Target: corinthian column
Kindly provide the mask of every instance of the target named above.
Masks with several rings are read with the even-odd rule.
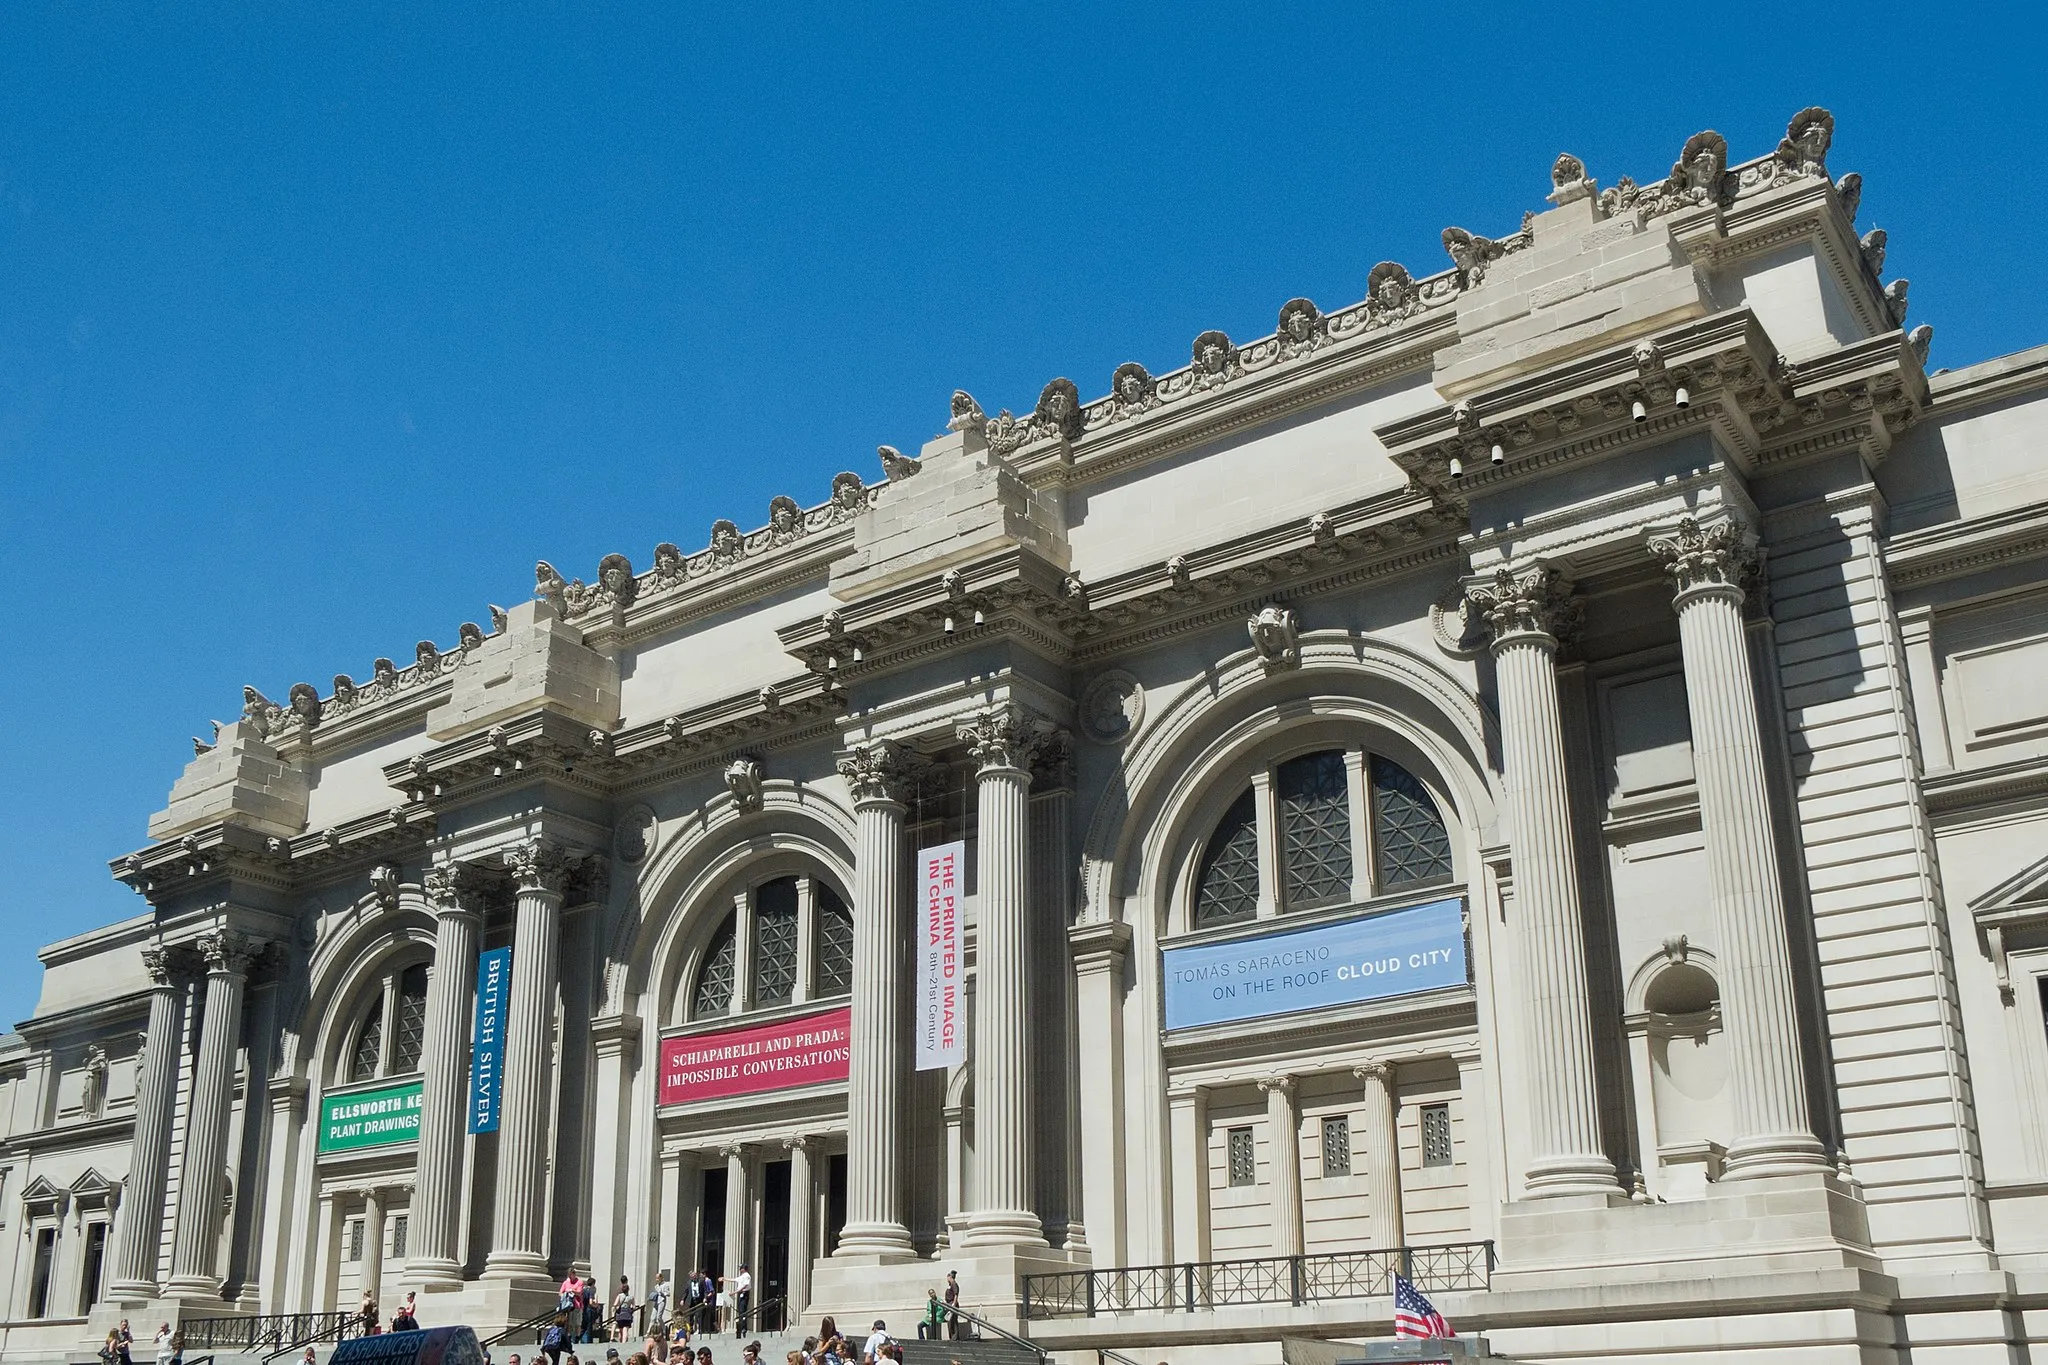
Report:
[[[207,972],[200,1044],[190,1110],[173,1245],[171,1276],[164,1289],[167,1298],[218,1299],[222,1283],[218,1270],[219,1237],[223,1221],[225,1158],[236,1054],[240,1040],[242,1005],[248,969],[264,945],[242,934],[222,929],[197,941]]]
[[[1728,1040],[1734,1128],[1722,1179],[1734,1179],[1822,1168],[1828,1164],[1822,1145],[1810,1130],[1786,919],[1743,615],[1743,582],[1756,568],[1756,544],[1747,530],[1729,521],[1703,528],[1687,517],[1672,534],[1650,536],[1649,547],[1674,580],[1699,801],[1716,931],[1723,1026]]]
[[[552,1037],[553,999],[557,975],[566,861],[558,845],[537,836],[507,851],[506,862],[517,888],[511,981],[506,1021],[506,1046],[493,1225],[493,1247],[486,1259],[486,1278],[548,1280],[548,1266],[543,1238],[546,1188],[548,1067]]]
[[[890,741],[876,741],[853,748],[837,765],[851,792],[857,821],[853,960],[848,1097],[847,1221],[835,1254],[913,1256],[900,1165],[901,1112],[906,1102],[898,987],[905,934],[905,790],[909,777],[909,758]]]
[[[183,964],[178,955],[157,943],[143,949],[143,962],[151,978],[147,1029],[139,1056],[134,1135],[108,1293],[116,1302],[154,1297],[168,1173],[168,1158],[180,1055],[179,1043],[183,1009]]]
[[[1030,1066],[1025,1040],[1030,1008],[1028,918],[1029,753],[1042,733],[1019,707],[1005,705],[989,709],[957,729],[978,765],[978,911],[975,1013],[975,1127],[978,1205],[968,1217],[965,1244],[1045,1244],[1041,1221],[1033,1209]]]
[[[431,869],[424,875],[425,891],[436,917],[435,956],[429,986],[424,1040],[422,1105],[416,1168],[416,1192],[409,1218],[406,1276],[427,1288],[455,1288],[462,1282],[458,1247],[466,1105],[467,1058],[481,921],[475,902],[480,890],[478,871],[461,863]]]
[[[1469,589],[1469,600],[1490,627],[1497,678],[1506,792],[1513,823],[1512,851],[1519,919],[1519,959],[1526,1028],[1532,1151],[1524,1182],[1530,1197],[1618,1193],[1612,1161],[1603,1153],[1598,1124],[1581,898],[1573,852],[1555,662],[1559,632],[1571,615],[1567,591],[1557,571],[1540,565],[1521,570],[1498,569],[1490,582]]]
[[[1395,1101],[1396,1081],[1393,1063],[1380,1061],[1355,1069],[1354,1075],[1364,1083],[1361,1132],[1367,1189],[1365,1202],[1371,1239],[1378,1249],[1395,1249],[1404,1245],[1404,1222]]]

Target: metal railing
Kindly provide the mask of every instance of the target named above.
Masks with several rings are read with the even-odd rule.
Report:
[[[194,1317],[182,1319],[179,1324],[186,1346],[247,1352],[278,1346],[290,1347],[300,1345],[332,1329],[339,1320],[354,1316],[346,1313],[317,1312],[255,1316]]]
[[[1026,1338],[1011,1332],[963,1308],[953,1306],[950,1310],[955,1323],[965,1323],[974,1329],[973,1339],[998,1338],[1029,1352],[1043,1363],[1048,1357],[1044,1347]]]
[[[1022,1309],[1026,1320],[1136,1312],[1189,1311],[1250,1304],[1307,1304],[1322,1301],[1392,1296],[1394,1275],[1406,1276],[1424,1293],[1488,1288],[1495,1250],[1491,1241],[1468,1243],[1062,1272],[1024,1277]]]
[[[360,1313],[337,1312],[324,1314],[300,1315],[333,1320],[321,1329],[293,1340],[276,1343],[263,1357],[264,1365],[308,1346],[332,1341],[337,1343],[353,1335],[363,1335],[363,1325]]]
[[[549,1323],[564,1315],[562,1310],[556,1305],[526,1320],[509,1326],[499,1333],[480,1342],[480,1346],[487,1348],[530,1333],[534,1342],[538,1343],[539,1335]]]

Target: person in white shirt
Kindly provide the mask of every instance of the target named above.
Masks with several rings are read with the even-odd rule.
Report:
[[[878,1319],[874,1322],[872,1332],[862,1346],[862,1359],[865,1365],[879,1365],[883,1358],[880,1350],[891,1341],[886,1329],[886,1321]]]
[[[736,1275],[725,1280],[733,1312],[732,1322],[735,1336],[745,1336],[749,1330],[748,1321],[751,1306],[752,1290],[752,1279],[748,1268],[745,1264],[741,1264]]]

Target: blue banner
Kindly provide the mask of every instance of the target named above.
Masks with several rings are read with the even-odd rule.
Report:
[[[1251,1019],[1418,993],[1467,983],[1461,898],[1453,898],[1417,907],[1303,928],[1164,950],[1165,1026],[1170,1030]]]
[[[467,1131],[473,1134],[494,1132],[498,1129],[501,1100],[505,1018],[509,986],[512,949],[508,946],[484,952],[479,958]]]

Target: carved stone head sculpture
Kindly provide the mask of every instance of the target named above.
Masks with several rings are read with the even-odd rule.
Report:
[[[1722,186],[1727,164],[1727,140],[1715,130],[1705,130],[1694,135],[1686,142],[1670,176],[1671,193],[1691,204],[1716,202],[1724,198]]]
[[[1147,406],[1153,396],[1154,380],[1143,365],[1134,361],[1119,366],[1112,376],[1112,393],[1120,409],[1127,410]]]
[[[1035,422],[1045,430],[1058,434],[1070,440],[1081,435],[1083,424],[1083,411],[1077,387],[1069,378],[1059,377],[1049,382],[1041,392],[1034,413]]]
[[[1788,124],[1786,135],[1777,152],[1778,159],[1801,173],[1826,175],[1826,155],[1831,147],[1834,121],[1829,110],[1816,106],[1801,110]]]

